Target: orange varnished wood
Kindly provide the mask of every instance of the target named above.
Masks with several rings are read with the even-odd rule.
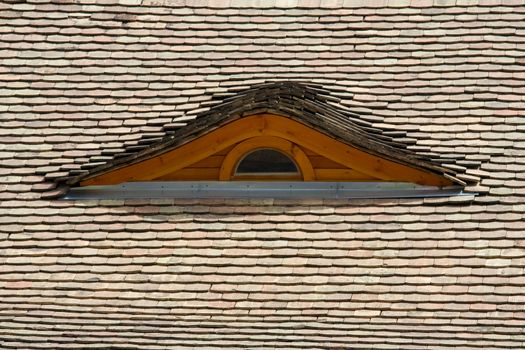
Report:
[[[218,180],[219,174],[219,167],[207,168],[187,167],[177,171],[173,173],[168,174],[155,179],[159,181],[176,181],[199,180]]]
[[[308,158],[309,158],[311,163],[314,168],[321,168],[340,169],[347,169],[347,167],[341,164],[335,162],[325,157],[317,155],[309,155]]]
[[[363,180],[401,181],[429,185],[450,185],[451,181],[440,176],[372,155],[331,138],[324,134],[296,121],[280,116],[265,114],[261,114],[239,119],[172,150],[143,161],[114,170],[83,181],[81,185],[96,185],[113,184],[128,181],[146,181],[156,179],[162,179],[169,174],[174,174],[178,171],[185,168],[195,168],[194,164],[202,162],[206,163],[206,159],[217,154],[230,154],[229,147],[232,151],[236,145],[246,140],[256,137],[275,137],[286,141],[294,145],[303,155],[320,156],[340,165],[347,169],[346,173],[349,180],[353,176],[359,177],[361,173],[369,178]],[[330,180],[330,170],[334,176],[342,174],[329,169],[339,168],[318,168],[317,174],[322,174],[323,180]],[[309,180],[319,180],[316,173],[312,170],[312,175],[304,179]]]
[[[200,168],[219,168],[224,160],[225,156],[223,155],[212,155],[191,165],[191,167]]]
[[[176,181],[199,180],[219,180],[220,167],[226,157],[222,155],[212,155],[187,167],[165,175],[155,179],[161,181]],[[328,158],[316,155],[308,156],[314,172],[315,180],[322,181],[330,181],[334,180],[341,181],[378,181],[378,179],[345,167],[328,159]],[[236,175],[235,180],[262,180],[266,181],[275,180],[302,180],[302,176],[290,176],[286,175],[274,176],[242,176]],[[315,153],[310,151],[311,155]]]
[[[134,164],[128,165],[86,180],[81,182],[81,186],[94,185],[102,185],[115,184],[128,181],[146,181],[158,178],[181,169],[234,145],[239,142],[252,137],[263,135],[266,125],[266,118],[262,116],[253,116],[255,117],[244,118],[233,122],[221,128],[212,131],[207,134],[167,152]]]
[[[348,168],[344,169],[338,168],[334,169],[326,168],[317,168],[313,171],[315,171],[316,180],[321,181],[380,181],[380,179],[371,177],[371,176],[364,174]]]

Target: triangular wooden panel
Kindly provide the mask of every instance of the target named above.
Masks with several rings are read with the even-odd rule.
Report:
[[[223,180],[225,162],[231,163],[231,153],[242,144],[250,144],[250,140],[263,140],[267,138],[276,144],[285,144],[283,150],[291,156],[305,159],[310,168],[308,176],[304,175],[304,179],[310,181],[388,181],[409,182],[426,185],[443,186],[452,184],[449,180],[439,175],[405,165],[370,154],[334,139],[297,121],[277,115],[261,114],[235,120],[164,153],[139,162],[125,165],[111,171],[83,180],[80,185],[107,185],[130,181],[181,180],[218,180],[217,168],[221,172]]]

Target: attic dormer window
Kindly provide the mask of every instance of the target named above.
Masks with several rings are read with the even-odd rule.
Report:
[[[152,148],[138,157],[124,159],[107,169],[101,168],[77,180],[76,184],[88,188],[85,192],[78,190],[71,192],[71,196],[92,195],[99,193],[114,193],[131,198],[146,196],[167,197],[171,196],[220,197],[252,196],[289,197],[299,196],[316,197],[374,196],[379,197],[420,195],[425,190],[433,191],[431,195],[443,195],[442,188],[453,185],[452,180],[434,171],[442,168],[432,163],[425,162],[397,150],[390,150],[376,141],[363,138],[348,131],[332,135],[336,128],[327,129],[322,125],[308,125],[297,119],[279,115],[263,113],[225,121],[208,129],[203,128],[167,141]],[[384,157],[375,153],[384,150]],[[370,147],[370,151],[361,149]],[[454,194],[459,188],[453,188]]]
[[[177,140],[180,144],[172,146],[168,149],[152,148],[156,153],[140,159],[132,158],[130,162],[83,178],[79,186],[104,185],[117,184],[127,182],[164,181],[194,181],[269,180],[313,181],[324,182],[328,181],[405,182],[434,186],[445,186],[453,184],[449,179],[421,168],[419,163],[416,168],[394,160],[369,153],[340,141],[340,137],[331,136],[293,119],[278,115],[258,114],[237,119],[198,135],[191,134],[191,139]]]
[[[224,101],[197,115],[194,121],[173,131],[171,125],[166,125],[166,135],[155,143],[145,142],[138,151],[134,148],[108,162],[86,166],[80,173],[60,180],[60,191],[71,189],[70,195],[80,194],[114,193],[131,198],[136,195],[169,197],[194,196],[231,197],[237,194],[251,196],[256,188],[264,196],[292,197],[297,195],[325,197],[359,196],[355,191],[364,191],[364,196],[379,196],[420,195],[423,190],[433,191],[431,195],[443,195],[443,188],[461,189],[467,183],[458,177],[448,160],[425,149],[415,151],[401,140],[391,136],[393,130],[384,130],[338,103],[340,99],[322,86],[295,82],[277,82],[257,85],[234,96],[227,97]],[[373,189],[398,188],[409,188],[408,193],[378,193]]]

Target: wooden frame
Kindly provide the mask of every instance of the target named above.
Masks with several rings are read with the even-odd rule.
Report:
[[[302,181],[311,181],[315,180],[315,176],[313,168],[308,158],[301,148],[289,141],[282,138],[270,136],[254,137],[239,143],[227,154],[221,166],[218,179],[223,181],[233,179],[237,164],[244,156],[253,151],[264,148],[277,150],[285,154],[295,162],[301,174]],[[256,178],[251,176],[247,177],[243,177],[235,176],[236,179],[252,179],[267,180],[271,179],[276,180],[278,179],[283,180],[289,179],[289,177],[283,176],[263,176]]]
[[[121,167],[101,174],[93,175],[80,182],[80,186],[114,184],[130,181],[144,181],[153,180],[186,167],[246,140],[259,137],[272,137],[281,139],[305,149],[309,149],[354,171],[382,181],[391,181],[410,182],[423,185],[440,186],[452,185],[451,181],[442,176],[395,162],[366,152],[334,139],[297,121],[285,117],[269,114],[260,114],[251,116],[240,118],[165,152],[135,163],[122,165]],[[310,177],[308,170],[304,180],[315,179],[315,173]],[[295,150],[294,159],[298,157]]]

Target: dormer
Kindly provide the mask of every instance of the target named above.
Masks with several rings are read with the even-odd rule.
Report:
[[[423,186],[434,190],[452,188],[457,192],[466,183],[457,177],[455,171],[439,160],[439,156],[412,151],[408,145],[390,136],[388,131],[383,130],[364,120],[344,106],[336,104],[338,100],[318,86],[293,81],[258,85],[227,98],[199,115],[184,127],[169,133],[158,142],[150,145],[132,154],[115,158],[111,161],[75,175],[61,179],[60,184],[65,188],[95,188],[100,191],[105,186],[125,185],[122,191],[134,184],[150,183],[149,188],[156,183],[165,187],[175,183],[178,189],[188,186],[191,190],[205,183],[207,187],[216,185],[224,189],[224,182],[230,182],[229,188],[265,183],[268,188],[277,186],[308,188],[307,183],[328,184],[329,188],[348,188],[355,184],[360,188],[375,188],[380,184],[408,184],[417,189]]]

